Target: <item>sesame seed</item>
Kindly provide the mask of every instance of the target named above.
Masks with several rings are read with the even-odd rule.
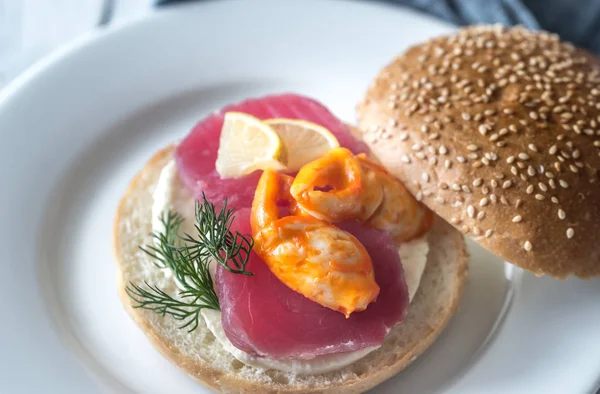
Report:
[[[448,152],[447,148],[443,145],[439,147],[438,152],[441,155],[446,155]]]
[[[402,161],[407,164],[410,164],[411,162],[410,158],[406,155],[403,155],[401,158]]]
[[[420,151],[422,149],[422,145],[418,143],[417,143],[413,145],[412,148],[415,151]]]
[[[478,211],[477,217],[476,215],[477,220],[481,220],[485,217],[485,213],[484,211],[480,211],[479,213]]]
[[[489,130],[489,126],[485,125],[480,125],[478,128],[479,133],[485,136]]]
[[[539,182],[538,185],[539,189],[545,192],[548,191],[548,187],[542,182]]]
[[[523,246],[524,249],[528,252],[532,250],[532,245],[530,241],[525,241],[524,245]]]
[[[471,218],[473,218],[475,215],[475,208],[471,205],[469,205],[467,209],[468,216]]]
[[[512,185],[512,181],[508,180],[506,181],[502,184],[502,188],[505,189],[507,189],[511,187]]]
[[[467,234],[469,231],[469,227],[465,225],[464,224],[461,228],[461,232],[464,232],[462,233]]]
[[[450,169],[452,165],[452,162],[450,160],[446,159],[444,164],[447,169]]]
[[[538,152],[538,151],[537,147],[533,144],[529,144],[528,147],[531,151]]]
[[[533,185],[529,185],[526,189],[527,194],[532,194],[534,190],[534,186]]]
[[[502,197],[501,195],[500,200],[503,205],[508,205],[509,203],[507,199],[503,196]]]
[[[423,193],[420,191],[418,191],[415,196],[416,200],[418,201],[422,201],[423,197]]]
[[[565,112],[561,114],[561,117],[564,119],[568,120],[572,118],[573,116],[573,114],[569,112]],[[559,101],[560,103],[560,98]]]
[[[552,189],[556,189],[557,187],[555,182],[554,179],[550,179],[548,182],[550,186]]]
[[[506,160],[506,161],[508,164],[512,164],[515,160],[515,157],[513,156],[509,156]]]
[[[551,201],[556,204],[558,204],[559,203],[558,198],[557,198],[553,196],[551,198],[550,196],[550,201]]]
[[[421,130],[423,133],[427,133],[429,131],[429,127],[426,125],[422,125],[421,128]]]
[[[431,133],[433,134],[429,135],[428,139],[430,140],[434,140],[439,138],[439,134],[437,133]]]
[[[518,158],[522,160],[527,160],[529,159],[529,155],[527,153],[523,152],[522,152],[518,154]]]
[[[483,158],[481,162],[479,161],[473,162],[472,165],[473,168],[480,168],[482,165],[482,163],[484,159]]]
[[[417,158],[422,160],[425,159],[425,154],[422,152],[417,152],[415,155]]]
[[[558,209],[558,215],[559,219],[564,220],[566,218],[566,214],[564,210],[560,209]]]
[[[482,198],[480,201],[480,206],[483,207],[487,205],[488,205],[488,199],[486,198]]]
[[[566,235],[568,239],[570,239],[574,236],[574,232],[573,228],[568,228],[566,232]]]
[[[500,141],[496,143],[496,146],[502,148],[500,147],[504,147],[506,144],[506,142],[505,141]]]
[[[559,181],[559,185],[563,188],[569,188],[569,184],[565,181],[561,179]]]
[[[570,163],[569,168],[570,170],[575,173],[578,173],[579,170],[578,169],[575,165],[571,164]]]
[[[554,145],[550,147],[549,152],[549,153],[553,155],[556,154],[558,149],[556,145]]]
[[[594,141],[593,145],[598,148],[600,148],[600,140],[595,140],[597,141]]]
[[[467,155],[468,158],[474,160],[478,159],[479,157],[477,153],[471,153]]]
[[[495,133],[491,135],[489,139],[491,139],[489,140],[493,142],[497,140],[498,140],[499,136],[499,135]]]
[[[455,217],[452,217],[454,218],[450,218],[452,219],[450,220],[452,224],[456,225],[460,223],[461,221],[461,220]]]
[[[550,179],[554,178],[554,174],[552,172],[548,171],[546,173],[545,171],[545,176]]]
[[[522,221],[522,217],[521,215],[517,215],[513,217],[512,222],[514,223],[518,223]]]
[[[559,172],[562,172],[562,166],[560,162],[555,162],[554,165],[555,169]]]
[[[403,133],[399,136],[399,140],[402,141],[404,141],[408,139],[409,136],[407,135],[409,134]]]
[[[456,191],[460,191],[461,189],[459,185],[455,183],[451,185],[452,190]]]
[[[535,169],[531,166],[529,166],[527,170],[528,175],[530,176],[534,176],[536,174]]]
[[[467,144],[467,149],[473,152],[479,150],[479,147],[478,146],[473,144],[469,144],[468,146]]]
[[[497,196],[494,194],[490,194],[489,199],[490,197],[490,201],[494,204],[498,203],[497,202]]]
[[[511,166],[511,173],[516,176],[518,175],[518,171],[517,167],[513,166]]]
[[[478,178],[473,181],[473,186],[477,187],[481,186],[482,182],[483,182],[482,178]]]
[[[447,183],[444,182],[440,182],[439,185],[440,188],[444,190],[448,189],[448,187],[449,187]]]
[[[493,230],[489,229],[485,232],[485,237],[487,238],[491,237],[492,233],[493,235]]]
[[[471,119],[471,115],[469,113],[463,112],[461,115],[463,119],[467,121]]]
[[[481,233],[481,231],[479,227],[475,226],[473,229],[473,232],[475,236],[479,236]]]
[[[573,158],[577,159],[580,158],[580,153],[579,149],[575,149],[572,154]]]
[[[519,208],[522,204],[522,200],[521,199],[517,199],[516,203],[515,204],[515,208]]]
[[[545,200],[545,196],[541,194],[536,194],[535,197],[536,199],[542,201],[540,200]]]
[[[462,156],[458,156],[457,158],[457,162],[458,161],[461,163],[465,163],[466,161],[466,159]]]
[[[430,178],[429,174],[427,173],[423,173],[422,176],[422,180],[426,182],[429,182]]]
[[[471,189],[466,185],[462,185],[462,188],[463,192],[467,193],[471,193]]]
[[[446,201],[445,200],[443,197],[438,196],[437,198],[436,196],[436,201],[440,204],[444,205]]]

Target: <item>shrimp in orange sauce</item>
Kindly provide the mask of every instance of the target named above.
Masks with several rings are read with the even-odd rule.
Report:
[[[383,230],[392,236],[397,243],[405,242],[418,237],[428,231],[432,226],[434,217],[432,212],[423,204],[417,201],[408,191],[401,182],[394,177],[383,167],[362,154],[355,156],[346,148],[337,148],[301,168],[291,186],[290,192],[301,208],[312,215],[333,224],[342,220],[355,219],[369,226]]]
[[[372,172],[366,173],[362,168],[360,161],[346,148],[337,148],[330,151],[320,158],[308,163],[301,168],[291,186],[290,193],[302,209],[313,216],[329,222],[340,222],[345,220],[358,219],[363,221],[372,216],[383,201],[383,191]]]
[[[349,317],[351,313],[364,310],[379,294],[380,289],[375,280],[371,258],[362,244],[352,235],[329,223],[306,214],[298,215],[299,211],[289,193],[292,178],[266,169],[260,178],[252,205],[251,220],[252,231],[255,242],[253,249],[268,266],[275,276],[291,289],[326,307],[340,312]],[[288,201],[292,216],[280,217],[278,203],[282,200]]]

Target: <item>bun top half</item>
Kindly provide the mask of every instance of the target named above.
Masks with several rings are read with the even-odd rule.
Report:
[[[600,275],[600,65],[598,59],[551,34],[497,26],[475,26],[413,47],[395,59],[380,72],[357,108],[357,116],[364,139],[382,162],[405,183],[409,190],[439,215],[492,252],[510,262],[539,275],[590,277]]]

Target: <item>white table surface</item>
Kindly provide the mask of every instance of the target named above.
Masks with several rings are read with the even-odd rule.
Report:
[[[127,23],[137,18],[143,17],[153,10],[152,5],[154,0],[0,0],[0,89],[26,68],[61,45],[79,36],[97,28],[104,6],[112,6],[112,13],[111,24],[120,23]]]

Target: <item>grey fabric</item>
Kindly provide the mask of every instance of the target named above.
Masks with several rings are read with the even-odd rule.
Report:
[[[579,46],[600,54],[600,0],[370,0],[409,6],[457,25],[465,25],[481,23],[500,23],[507,26],[519,24],[532,29],[542,29],[557,33],[564,39],[574,43]],[[191,0],[156,0],[156,4],[160,6],[182,2]]]
[[[542,29],[557,33],[564,39],[596,53],[600,53],[600,0],[385,0],[385,2],[410,6],[458,25],[466,25],[480,23],[500,23],[507,26],[520,24],[532,29]]]

